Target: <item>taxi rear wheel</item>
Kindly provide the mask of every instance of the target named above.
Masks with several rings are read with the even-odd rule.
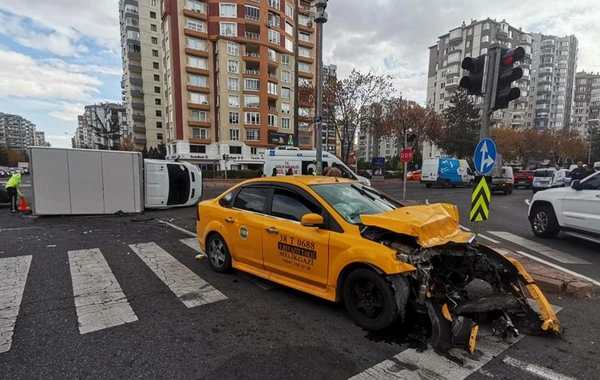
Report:
[[[222,236],[216,233],[208,239],[207,246],[207,254],[211,267],[217,272],[221,273],[225,273],[231,270],[231,256],[227,245]]]
[[[347,312],[354,321],[362,327],[368,330],[378,331],[390,326],[397,320],[400,314],[394,295],[394,291],[390,283],[382,276],[370,269],[363,268],[357,269],[350,273],[344,283],[343,292],[343,298]]]

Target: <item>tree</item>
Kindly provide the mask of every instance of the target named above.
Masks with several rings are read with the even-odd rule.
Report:
[[[590,133],[587,140],[587,147],[588,153],[585,157],[584,162],[588,162],[588,165],[593,165],[593,163],[600,160],[600,127],[595,126],[590,128]],[[590,139],[591,141],[591,150],[590,147]]]
[[[498,152],[502,155],[503,160],[508,161],[513,161],[519,159],[516,147],[516,143],[520,137],[520,132],[513,128],[505,126],[500,126],[492,128],[491,135],[497,147]]]
[[[8,150],[6,146],[2,144],[0,144],[0,165],[7,166],[9,163],[9,157]]]
[[[121,130],[118,118],[108,118],[105,123],[98,115],[96,111],[94,111],[95,118],[99,126],[90,125],[89,127],[93,130],[94,134],[102,139],[102,143],[100,145],[100,149],[111,149],[111,143],[114,149],[114,141],[120,141],[121,137]],[[105,106],[105,113],[109,114],[111,109],[107,106]]]
[[[144,145],[143,150],[142,148],[141,152],[143,156],[143,158],[149,158],[149,152],[146,145]]]
[[[334,128],[342,146],[342,161],[348,162],[356,133],[359,126],[364,118],[364,113],[368,111],[368,106],[387,98],[394,92],[391,82],[393,78],[391,75],[375,75],[370,72],[363,74],[353,69],[349,77],[340,81],[330,80],[324,84],[323,93],[323,115],[330,127]]]
[[[524,129],[517,132],[513,141],[516,159],[520,160],[523,168],[528,168],[531,160],[536,159],[542,159],[548,151],[549,139],[549,134],[546,132],[541,132],[534,127]]]
[[[443,135],[438,137],[437,141],[433,140],[446,154],[458,158],[472,158],[479,139],[480,125],[479,111],[475,108],[473,103],[468,98],[466,91],[462,90],[457,90],[452,97],[450,107],[446,108],[443,112],[446,122]]]
[[[132,140],[131,137],[127,136],[121,140],[121,141],[118,146],[118,150],[125,151],[134,151],[135,149],[135,145]]]
[[[165,159],[167,154],[166,145],[164,142],[161,142],[161,143],[157,145],[157,149],[156,150],[158,159]]]
[[[556,162],[566,163],[569,158],[573,161],[573,158],[582,157],[586,155],[587,151],[585,142],[581,139],[575,131],[567,129],[563,129],[561,130],[549,132],[549,148]]]
[[[9,164],[15,164],[18,162],[28,162],[29,160],[27,154],[23,153],[22,152],[8,149],[7,152],[7,160]]]

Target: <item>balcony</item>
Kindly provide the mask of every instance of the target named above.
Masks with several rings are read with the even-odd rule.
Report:
[[[245,71],[244,69],[244,74],[251,75],[258,75],[256,76],[260,75],[260,71],[251,69],[246,69]]]
[[[139,86],[143,86],[143,79],[141,78],[130,77],[130,84],[133,85]]]
[[[145,115],[143,114],[133,114],[132,117],[133,120],[136,121],[145,122]]]
[[[129,50],[127,53],[127,57],[130,59],[141,60],[141,53],[138,51],[133,51]]]
[[[129,67],[129,71],[139,73],[143,72],[142,71],[142,67],[141,65],[129,64],[128,69]]]
[[[144,110],[145,106],[143,102],[132,102],[132,107],[133,109]]]
[[[143,97],[144,94],[142,89],[131,88],[130,92],[131,96],[139,97]]]
[[[445,87],[450,91],[454,90],[459,87],[460,79],[459,77],[454,77],[452,78],[447,79]]]
[[[133,132],[136,133],[146,133],[146,127],[138,126],[133,126]]]
[[[145,138],[134,137],[133,141],[135,144],[144,145],[147,143],[147,139]]]
[[[259,33],[251,32],[246,31],[245,33],[245,37],[249,39],[258,40],[260,40],[260,35]]]

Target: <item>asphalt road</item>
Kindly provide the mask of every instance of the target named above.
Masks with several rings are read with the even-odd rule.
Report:
[[[448,378],[491,379],[596,379],[599,369],[600,322],[595,314],[600,306],[599,298],[578,300],[548,295],[551,303],[562,309],[558,315],[566,330],[563,335],[555,338],[528,336],[490,356],[483,341],[480,350],[471,356],[456,352],[444,356],[430,350],[420,353],[409,347],[400,328],[383,335],[370,334],[353,324],[342,307],[301,293],[238,273],[223,275],[211,271],[207,262],[194,260],[193,237],[161,224],[160,219],[193,231],[194,208],[148,212],[138,216],[32,218],[22,215],[12,215],[2,206],[0,221],[0,300],[6,308],[0,307],[0,374],[2,379],[122,379],[126,378],[195,379],[373,379],[394,379],[443,378],[430,372],[440,368]],[[489,231],[504,231],[535,241],[526,222],[519,221],[527,212],[522,200],[532,193],[519,189],[509,196],[495,195],[492,200],[492,218],[481,226],[480,232],[495,238]],[[407,199],[454,202],[459,205],[463,220],[468,220],[465,208],[469,203],[470,189],[427,189],[417,184],[410,184]],[[592,256],[598,249],[570,239],[558,239],[544,244],[585,259],[594,267],[598,265]],[[203,284],[202,291],[210,290],[210,297],[182,293],[186,279]],[[88,316],[95,313],[102,314],[101,324],[90,325]],[[382,187],[391,194],[401,196],[401,185]],[[87,250],[94,262],[79,262],[81,250]],[[223,190],[206,189],[204,197],[211,197]],[[100,297],[91,301],[85,297],[90,294]]]

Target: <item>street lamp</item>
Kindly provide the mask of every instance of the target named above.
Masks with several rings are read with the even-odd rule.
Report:
[[[314,21],[316,24],[317,41],[316,64],[317,77],[316,112],[315,123],[317,127],[316,155],[317,175],[322,175],[322,110],[323,84],[323,63],[322,59],[323,47],[323,24],[327,21],[328,17],[325,11],[328,0],[315,0],[314,5],[317,9],[315,14]]]

